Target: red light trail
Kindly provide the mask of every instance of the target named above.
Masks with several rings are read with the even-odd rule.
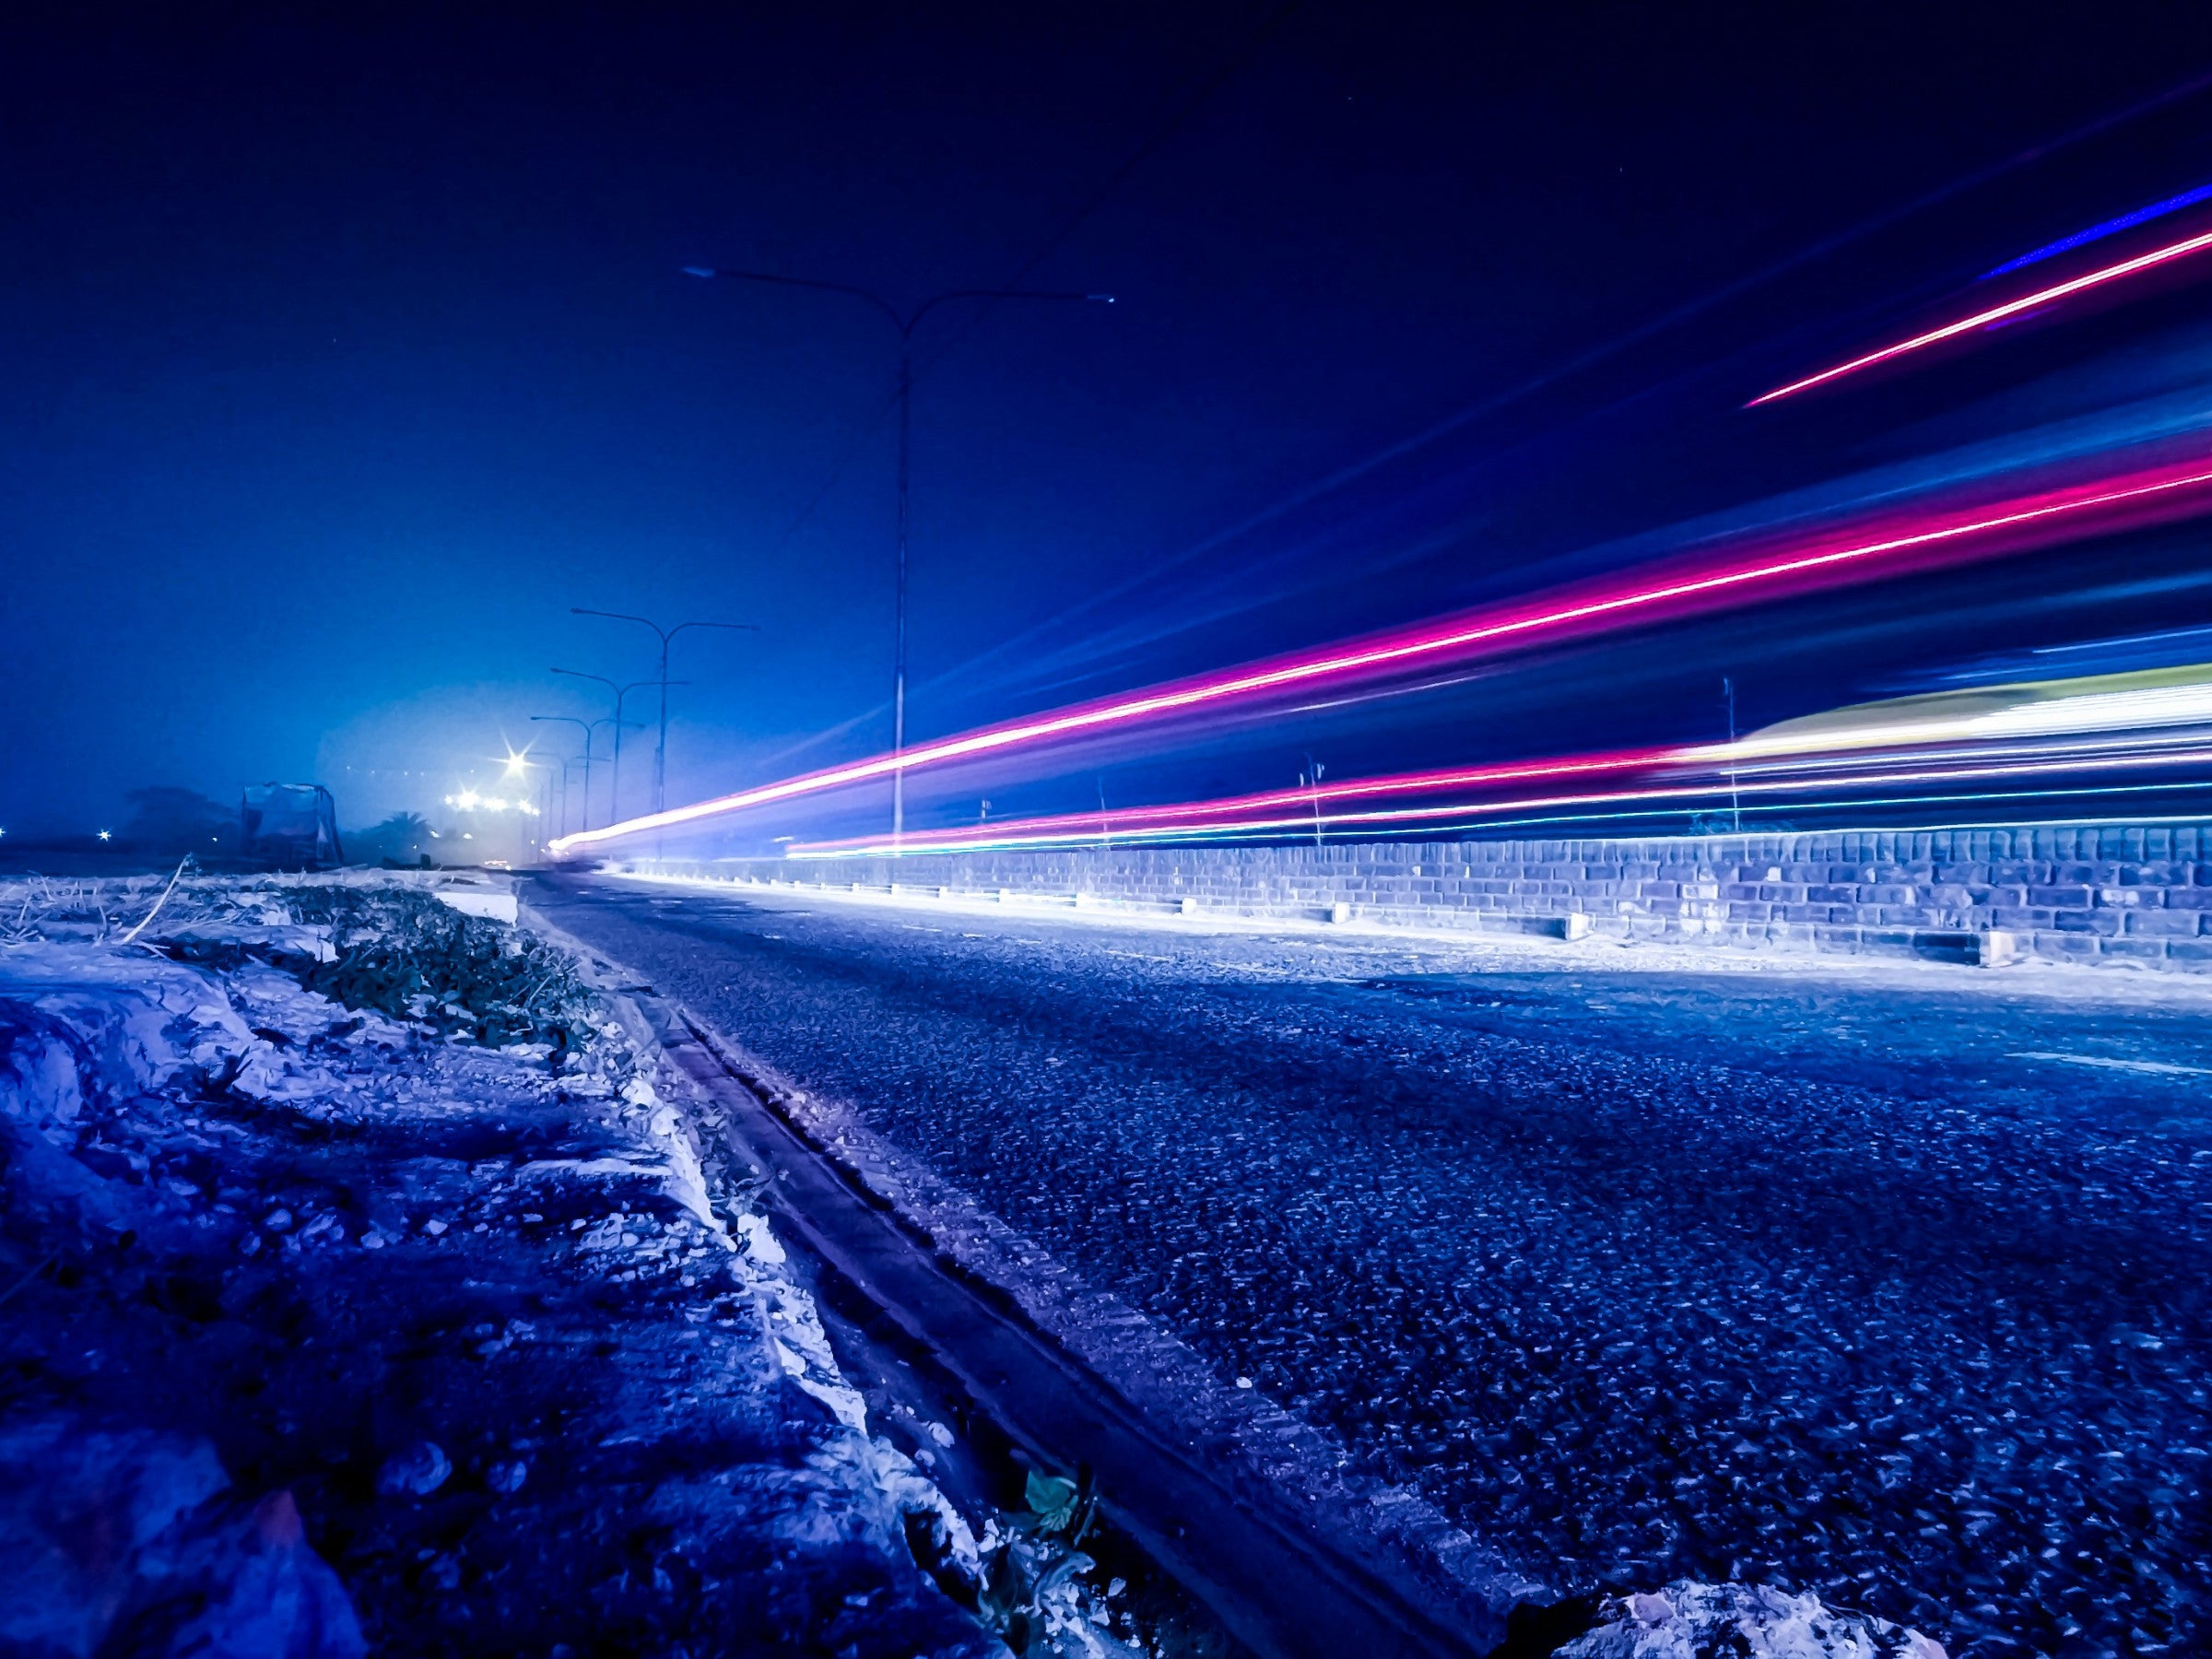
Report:
[[[1749,401],[1745,407],[1756,407],[1831,382],[1850,374],[2028,312],[2039,307],[2193,255],[2212,247],[2212,232],[2206,232],[2041,289],[1876,350],[1771,390]]]
[[[1319,683],[1381,677],[1404,667],[1442,660],[1456,661],[1634,624],[1810,591],[1840,579],[1929,568],[1936,564],[2022,550],[2053,538],[2176,516],[2193,510],[2194,492],[2212,483],[2212,468],[2198,461],[2030,496],[1880,534],[1830,532],[1826,541],[1801,542],[1793,549],[1721,565],[1678,565],[1670,577],[1642,573],[1639,586],[1613,578],[1571,586],[1518,605],[1488,608],[1078,705],[819,771],[562,838],[550,844],[557,856],[649,830],[663,830],[923,768],[1229,703],[1255,701],[1271,692]]]

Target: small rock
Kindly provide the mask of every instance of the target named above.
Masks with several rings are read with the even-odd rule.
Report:
[[[493,1463],[486,1472],[486,1481],[492,1490],[503,1494],[512,1494],[524,1486],[528,1474],[528,1464],[524,1459]]]
[[[447,1230],[447,1224],[440,1219],[432,1218],[423,1223],[421,1230],[428,1235],[434,1237],[443,1234]]]
[[[387,1496],[410,1495],[419,1497],[432,1493],[445,1483],[453,1472],[450,1459],[436,1443],[425,1441],[389,1460],[379,1473],[378,1490]]]
[[[294,1222],[294,1217],[288,1208],[278,1207],[264,1218],[263,1226],[270,1231],[281,1233],[290,1229]]]

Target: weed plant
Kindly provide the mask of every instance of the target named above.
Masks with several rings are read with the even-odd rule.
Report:
[[[407,888],[335,886],[293,887],[281,896],[296,923],[327,929],[335,959],[326,961],[284,960],[306,986],[352,1008],[374,1010],[491,1046],[544,1041],[558,1054],[566,1053],[582,1030],[588,996],[567,954],[521,931],[456,912],[426,893]]]

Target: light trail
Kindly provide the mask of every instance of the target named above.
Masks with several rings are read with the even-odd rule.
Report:
[[[1478,771],[1402,774],[1312,790],[1300,788],[1108,814],[1075,813],[970,828],[909,832],[895,848],[888,837],[793,843],[787,855],[810,860],[939,853],[1004,851],[1103,843],[1306,833],[1340,827],[1405,827],[1452,820],[1484,822],[1500,814],[1569,806],[1614,807],[1638,802],[1718,800],[1732,793],[1752,795],[2178,766],[2212,760],[2212,748],[2202,733],[2154,740],[2154,748],[2113,751],[2112,745],[2062,744],[1979,749],[1958,755],[1821,757],[1829,771],[1791,776],[1813,759],[1788,765],[1771,762],[1729,779],[1726,750],[1705,747],[1631,751]],[[1705,774],[1695,782],[1665,782],[1637,788],[1352,811],[1318,811],[1324,802],[1386,798],[1491,782],[1644,770],[1656,771],[1696,763]]]
[[[1748,401],[1745,407],[1756,407],[1831,382],[1847,375],[1959,336],[2083,292],[2187,258],[2212,247],[2211,230],[2062,282],[1853,359],[1771,390]]]
[[[1282,807],[1304,815],[1296,820],[1310,825],[1316,804],[1564,777],[1652,769],[1684,758],[1688,750],[1655,748],[1461,769],[1449,769],[1315,786],[1302,785],[1217,799],[1120,809],[1104,814],[1094,811],[1002,821],[992,830],[999,834],[1065,828],[1078,840],[1110,834],[1175,833],[1185,824],[1222,819],[1225,815],[1264,813]],[[900,846],[913,852],[938,851],[954,842],[964,844],[980,831],[963,828],[904,832]],[[836,842],[795,843],[794,848],[853,847],[888,852],[889,840],[868,837]]]
[[[1825,574],[1915,565],[1906,555],[1923,555],[1922,563],[2022,550],[2046,531],[2088,533],[2074,522],[2125,510],[2156,517],[2188,511],[2188,493],[2212,483],[2212,470],[2200,462],[2025,498],[1918,529],[1703,570],[1693,568],[1643,586],[1580,584],[1515,607],[1494,607],[1303,653],[1273,659],[968,733],[561,838],[550,844],[556,856],[646,831],[663,830],[923,768],[1262,695],[1311,683],[1378,675],[1429,659],[1465,657],[1549,639],[1576,637],[1598,628],[1700,612],[1715,605],[1801,592]],[[2004,539],[2006,531],[2026,533],[2028,539]]]
[[[2206,184],[2105,221],[2061,240],[2044,245],[1983,274],[1982,281],[2019,269],[2212,198],[2212,184]]]
[[[2071,756],[2088,762],[2116,748],[2124,753],[2149,753],[2206,741],[2204,730],[2127,740],[2123,744],[2112,740],[2009,746],[1976,746],[1970,749],[1882,749],[1871,753],[1841,755],[1812,749],[1788,759],[1752,759],[1737,765],[1738,775],[1774,776],[1818,767],[1842,768],[1938,762],[1947,759],[2035,759]],[[1713,750],[1683,751],[1725,769],[1727,759],[1713,760]]]
[[[1925,742],[1967,741],[2003,737],[2044,736],[2212,724],[2212,679],[2171,685],[2092,692],[2079,695],[2025,699],[2004,706],[1950,716],[1934,715],[1822,730],[1797,728],[1797,723],[1729,745],[1707,746],[1697,754],[1747,761],[1771,755],[1799,755]]]
[[[1955,806],[1966,802],[2074,799],[2141,793],[2143,783],[2121,785],[1947,793],[1938,796],[1847,797],[1828,801],[1789,801],[1743,806],[1746,814],[1773,809],[1834,811],[1878,806]],[[2159,824],[2195,824],[2203,821],[2200,814],[2159,816],[2133,814],[2118,818],[2088,818],[2071,816],[2058,821],[2068,827],[2138,827]],[[1468,826],[1488,830],[1589,823],[1589,814],[1565,814],[1501,819],[1487,818]],[[1914,833],[1990,828],[1987,819],[1966,819],[1945,822],[1916,821],[1910,827]],[[1823,835],[1896,832],[1899,825],[1874,823],[1824,828]],[[1607,812],[1605,820],[1679,817],[1680,807]],[[2212,789],[2212,780],[2159,781],[2150,785],[2163,794]],[[1766,827],[1747,823],[1741,833],[1773,835],[1797,833],[1785,825]],[[1677,833],[1662,839],[1703,839]]]

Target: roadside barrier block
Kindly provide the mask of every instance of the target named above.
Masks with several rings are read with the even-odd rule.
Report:
[[[2013,965],[2022,959],[2024,954],[2020,935],[2009,931],[2001,929],[1991,929],[1980,933],[1975,959],[1978,965],[1984,968],[1996,968]]]

